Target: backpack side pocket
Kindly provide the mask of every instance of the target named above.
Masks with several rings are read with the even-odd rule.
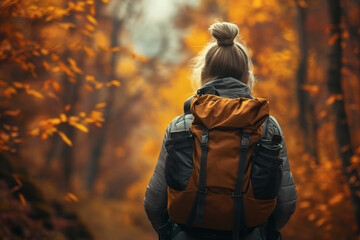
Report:
[[[165,176],[168,186],[176,190],[181,191],[185,190],[187,186],[189,179],[193,169],[193,138],[191,134],[187,131],[179,131],[175,132],[170,132],[170,138],[166,141],[165,146],[167,153],[165,163]]]
[[[279,156],[279,153],[282,146],[278,141],[260,139],[256,145],[256,148],[252,157],[251,181],[253,190],[254,198],[259,199],[266,200],[276,198],[280,189],[282,180],[282,160]]]

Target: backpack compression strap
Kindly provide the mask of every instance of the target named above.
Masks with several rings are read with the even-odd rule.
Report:
[[[234,199],[234,219],[233,236],[233,240],[239,240],[240,231],[246,228],[245,223],[244,207],[243,200],[242,189],[245,167],[245,165],[249,143],[250,133],[246,132],[242,132],[241,148],[239,164],[236,182],[234,191],[232,195]]]
[[[193,204],[188,220],[186,225],[191,228],[195,215],[196,217],[196,223],[200,225],[201,223],[202,225],[203,218],[205,199],[205,197],[207,192],[206,183],[206,161],[208,150],[208,145],[209,131],[204,125],[203,127],[203,131],[201,137],[201,150],[202,148],[201,154],[199,180],[199,184],[198,191]]]

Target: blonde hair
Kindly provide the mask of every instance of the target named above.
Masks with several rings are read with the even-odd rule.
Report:
[[[248,48],[238,35],[239,31],[238,27],[234,24],[226,22],[216,22],[209,27],[209,30],[213,38],[197,56],[193,58],[192,71],[192,84],[194,89],[200,88],[203,85],[209,81],[220,78],[231,77],[235,78],[249,86],[252,91],[255,81],[253,73],[253,66]]]

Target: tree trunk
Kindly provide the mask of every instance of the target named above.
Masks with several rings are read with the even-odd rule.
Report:
[[[104,110],[104,117],[105,121],[102,127],[102,131],[100,131],[93,144],[92,150],[92,154],[90,156],[90,162],[89,173],[86,185],[87,190],[91,191],[94,186],[95,180],[98,174],[99,160],[101,156],[103,147],[106,139],[107,125],[110,119],[112,109],[115,97],[115,93],[116,87],[109,87],[107,95],[107,104]],[[117,19],[115,14],[113,18],[113,30],[111,36],[111,48],[118,46],[118,36],[121,30],[122,26],[122,20]],[[116,52],[113,52],[111,56],[111,73],[108,79],[110,81],[115,78],[115,70],[117,54]]]
[[[303,130],[303,135],[306,151],[310,153],[314,159],[315,163],[318,164],[317,145],[317,127],[315,111],[314,100],[310,95],[303,87],[307,82],[307,76],[308,46],[307,42],[306,19],[306,9],[298,4],[297,5],[297,17],[299,49],[300,56],[297,73],[296,75],[297,79],[297,95],[299,110],[298,119],[300,128]]]
[[[358,227],[357,234],[360,234],[360,196],[356,194],[360,192],[360,184],[359,174],[356,168],[351,168],[351,158],[354,153],[351,143],[350,133],[345,110],[344,96],[341,84],[342,53],[341,44],[341,30],[340,23],[341,13],[340,0],[328,0],[330,15],[330,22],[332,26],[330,37],[338,36],[335,41],[330,47],[328,78],[328,88],[331,96],[338,96],[332,105],[335,118],[335,132],[340,156],[342,161],[343,171],[347,179],[349,186],[355,214],[356,222]]]
[[[58,156],[61,162],[62,166],[62,172],[63,180],[61,186],[65,191],[70,191],[71,187],[71,177],[73,169],[74,155],[73,150],[76,145],[70,146],[63,142],[59,136],[55,136],[52,140],[52,146],[49,152],[48,151],[45,167],[45,169],[48,168],[50,163]],[[62,84],[63,93],[62,98],[62,109],[63,111],[66,105],[71,105],[70,109],[67,113],[68,116],[73,116],[76,112],[75,106],[79,100],[79,93],[80,87],[82,83],[80,77],[78,77],[76,83],[73,83],[68,80],[68,76],[64,73],[63,75]],[[68,124],[63,124],[59,126],[59,130],[60,130],[74,142],[76,135],[76,129]],[[81,69],[84,65],[84,53],[80,53],[78,57],[74,58],[79,61],[77,62]],[[68,58],[71,57],[71,53],[67,48],[61,59],[62,62],[66,63]],[[77,24],[73,14],[69,15],[67,21]],[[74,29],[70,29],[70,35],[74,33]]]

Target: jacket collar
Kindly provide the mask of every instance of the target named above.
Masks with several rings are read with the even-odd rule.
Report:
[[[222,97],[235,99],[233,98],[240,98],[240,97],[253,99],[255,98],[251,95],[251,91],[249,87],[244,83],[232,77],[227,77],[225,78],[217,79],[209,81],[200,88],[199,88],[198,92],[207,88],[210,86],[214,88],[219,94]],[[191,113],[190,112],[190,105],[192,97],[191,97],[185,101],[184,106],[184,110],[185,114]]]
[[[251,94],[251,91],[248,86],[244,83],[232,77],[227,77],[225,78],[217,79],[210,81],[203,85],[200,89],[202,89],[210,85],[214,87],[218,92],[221,97],[232,98],[239,98],[241,97],[254,99],[253,98]]]

